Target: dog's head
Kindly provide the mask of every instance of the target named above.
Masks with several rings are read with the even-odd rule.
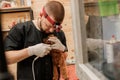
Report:
[[[47,40],[51,37],[56,37],[52,34],[50,35],[46,38],[43,39],[43,42],[46,44],[50,44],[50,45],[54,44],[54,42]]]

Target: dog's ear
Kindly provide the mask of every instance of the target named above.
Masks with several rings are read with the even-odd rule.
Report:
[[[52,36],[52,35],[48,36],[48,37],[43,39],[43,41],[45,44],[50,44],[51,45],[54,44],[54,42],[48,40],[50,36]],[[53,36],[55,36],[53,35]]]
[[[55,37],[54,34],[50,34],[48,37],[48,38],[51,37]]]

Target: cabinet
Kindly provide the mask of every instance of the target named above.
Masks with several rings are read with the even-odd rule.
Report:
[[[34,19],[33,15],[33,11],[32,11],[31,7],[22,7],[18,8],[12,8],[0,9],[1,17],[1,25],[4,38],[6,34],[7,36],[7,32],[13,27],[13,24],[15,24],[26,21],[33,20]]]

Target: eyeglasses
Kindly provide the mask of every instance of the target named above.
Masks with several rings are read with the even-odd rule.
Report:
[[[57,33],[58,32],[60,31],[62,27],[60,23],[56,22],[52,19],[51,19],[47,13],[46,12],[44,8],[42,9],[42,13],[40,13],[41,18],[43,15],[55,28]]]

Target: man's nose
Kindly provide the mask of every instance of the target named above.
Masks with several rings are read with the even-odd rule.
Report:
[[[50,28],[50,32],[54,32],[55,28]]]

